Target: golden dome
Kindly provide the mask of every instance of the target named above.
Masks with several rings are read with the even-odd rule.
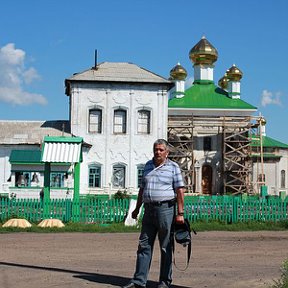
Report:
[[[191,49],[189,53],[189,57],[195,65],[204,64],[208,64],[210,65],[217,61],[218,57],[218,53],[215,47],[203,36],[201,40]]]
[[[228,84],[229,80],[227,76],[227,73],[225,73],[225,75],[221,78],[219,79],[218,84],[222,89],[226,90],[228,88]]]
[[[262,116],[261,117],[257,119],[257,122],[263,126],[265,126],[267,122],[265,118]]]
[[[233,64],[232,67],[227,70],[227,76],[229,80],[234,81],[240,81],[243,75],[242,71]]]
[[[184,67],[181,66],[179,62],[175,67],[170,70],[170,73],[171,79],[176,80],[185,80],[187,76],[187,72]]]

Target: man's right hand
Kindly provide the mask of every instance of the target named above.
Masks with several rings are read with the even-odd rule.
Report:
[[[137,219],[137,217],[139,213],[139,209],[137,208],[136,207],[132,213],[132,217],[133,219]]]

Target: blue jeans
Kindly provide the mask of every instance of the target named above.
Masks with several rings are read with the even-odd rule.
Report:
[[[142,228],[139,240],[139,244],[137,252],[136,270],[132,282],[141,286],[145,286],[147,281],[149,271],[151,263],[156,235],[158,234],[158,238],[160,246],[161,252],[159,283],[163,283],[169,287],[172,281],[172,249],[170,237],[172,224],[174,215],[174,204],[164,203],[160,206],[156,206],[148,204],[144,204],[145,209],[142,224]]]

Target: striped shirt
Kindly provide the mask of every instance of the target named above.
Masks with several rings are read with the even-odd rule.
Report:
[[[141,184],[141,188],[143,188],[143,202],[146,203],[154,202],[171,200],[176,197],[176,189],[184,186],[183,178],[178,164],[168,159],[164,163],[157,167],[154,164],[153,160],[149,160],[144,167],[142,183]]]

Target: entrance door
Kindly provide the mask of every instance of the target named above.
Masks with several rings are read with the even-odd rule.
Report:
[[[205,194],[212,194],[212,167],[209,165],[203,165],[202,168],[202,193]]]

